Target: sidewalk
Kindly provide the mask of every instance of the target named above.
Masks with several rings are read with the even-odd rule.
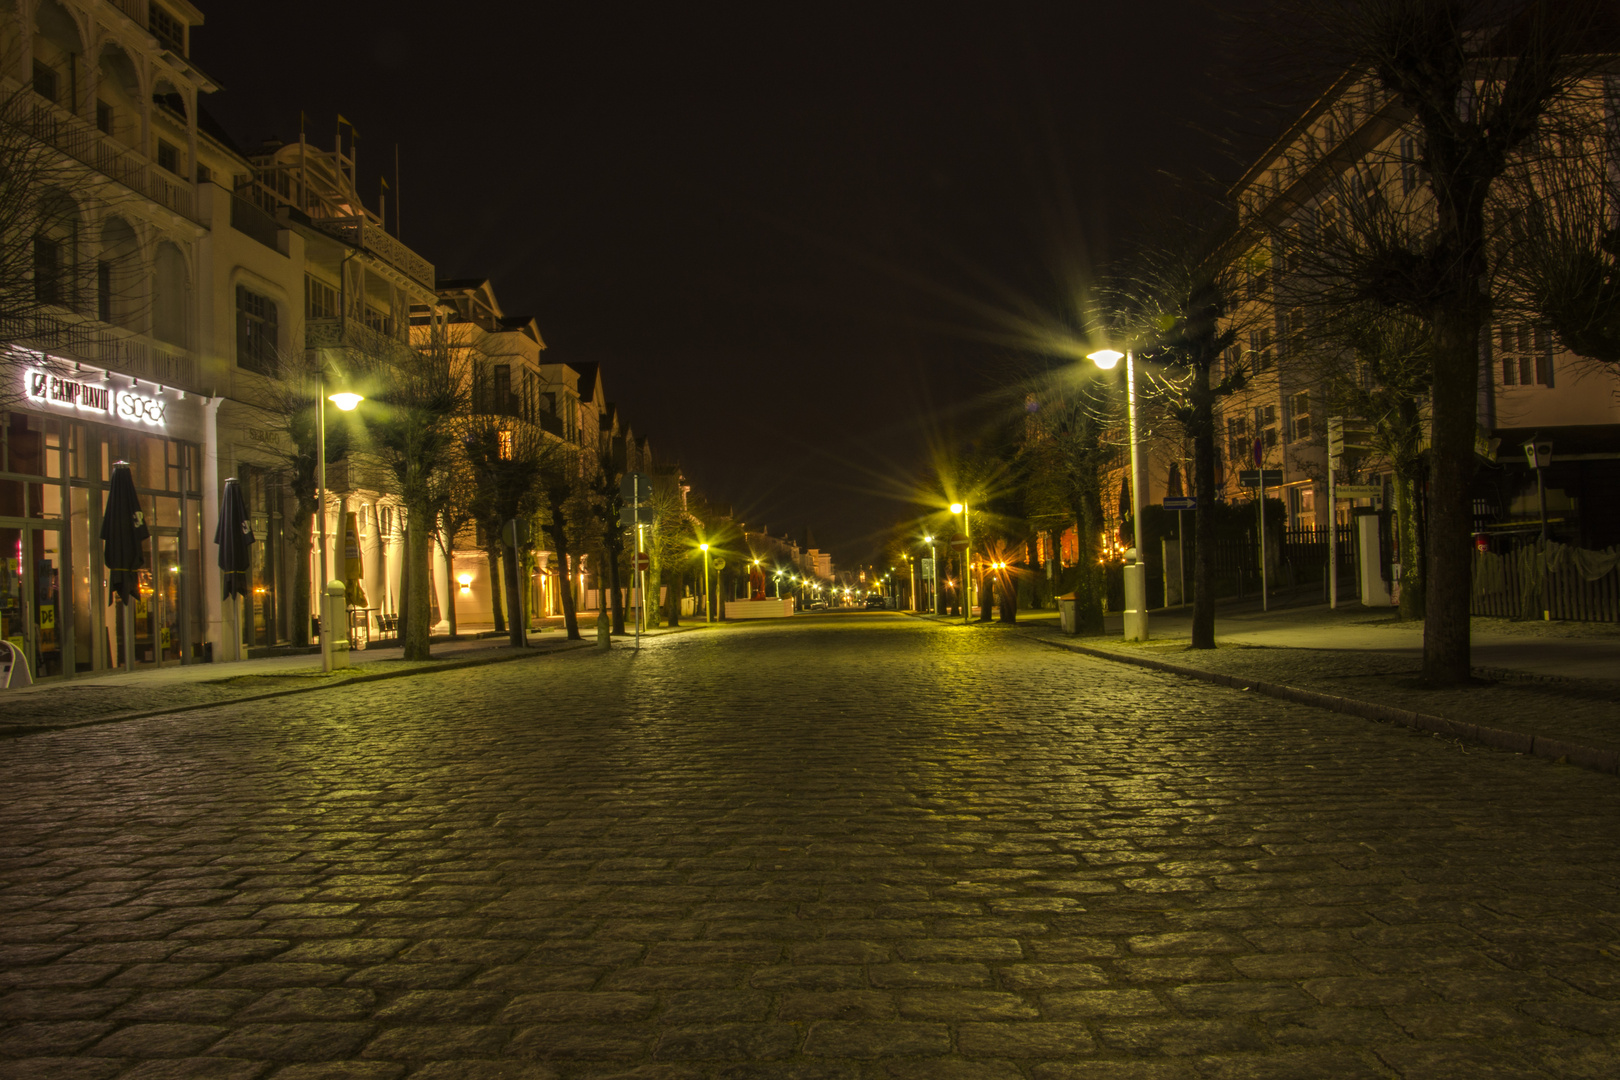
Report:
[[[528,635],[528,649],[513,649],[505,638],[434,640],[430,661],[404,661],[402,646],[375,648],[351,653],[351,667],[328,674],[322,671],[319,653],[272,657],[224,663],[179,665],[40,683],[24,688],[0,691],[0,737],[128,719],[370,681],[509,661],[595,646],[594,625],[585,641],[568,641],[563,633],[550,630]]]
[[[1321,603],[1291,605],[1262,612],[1257,601],[1217,608],[1217,650],[1190,649],[1190,608],[1154,611],[1150,615],[1151,641],[1123,642],[1121,616],[1109,615],[1103,637],[1070,637],[1060,632],[1055,612],[1020,612],[1018,631],[1044,643],[1219,682],[1281,698],[1306,701],[1352,715],[1398,723],[1493,746],[1557,758],[1609,772],[1620,771],[1620,625],[1590,623],[1537,623],[1479,618],[1473,619],[1473,664],[1479,685],[1437,690],[1421,683],[1422,623],[1399,623],[1393,610],[1347,605],[1333,611]]]

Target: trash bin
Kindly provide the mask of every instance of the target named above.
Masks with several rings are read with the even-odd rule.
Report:
[[[1074,636],[1077,632],[1077,594],[1073,592],[1058,597],[1061,631],[1066,634]]]

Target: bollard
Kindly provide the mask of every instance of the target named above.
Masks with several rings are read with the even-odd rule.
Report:
[[[326,606],[323,611],[321,630],[323,640],[330,637],[328,646],[329,670],[348,668],[350,644],[347,640],[346,593],[345,583],[340,580],[331,580],[326,587]]]
[[[597,648],[606,650],[611,648],[611,626],[608,614],[604,609],[599,615],[597,622]]]

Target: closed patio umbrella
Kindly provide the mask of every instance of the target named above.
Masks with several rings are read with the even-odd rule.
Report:
[[[217,561],[221,572],[222,596],[226,604],[228,633],[232,634],[232,640],[222,659],[239,660],[242,638],[238,599],[249,597],[251,566],[251,546],[256,542],[238,480],[228,477],[223,491],[214,541],[218,547]]]
[[[125,639],[124,644],[125,667],[132,670],[134,645],[133,602],[139,597],[140,571],[145,563],[144,543],[150,537],[128,463],[119,462],[114,466],[102,522],[101,537],[104,544],[104,565],[108,575],[109,603],[117,596],[123,603]]]

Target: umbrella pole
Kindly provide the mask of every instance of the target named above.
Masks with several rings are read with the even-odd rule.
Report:
[[[135,630],[134,613],[129,601],[126,597],[122,602],[124,629],[124,650],[125,668],[127,673],[133,673],[134,669]]]

